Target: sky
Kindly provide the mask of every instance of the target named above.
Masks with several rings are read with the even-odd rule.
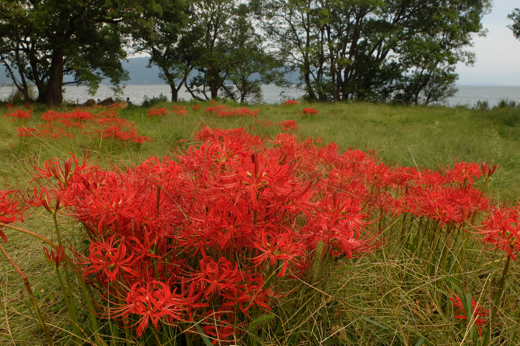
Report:
[[[472,66],[466,66],[460,62],[457,66],[456,71],[459,75],[458,85],[473,85],[520,86],[520,40],[516,39],[511,30],[506,26],[514,23],[506,17],[516,8],[520,8],[520,0],[494,0],[492,11],[483,17],[482,22],[484,28],[488,29],[488,34],[484,37],[474,36],[473,40],[474,46],[467,49],[476,53],[476,63]]]

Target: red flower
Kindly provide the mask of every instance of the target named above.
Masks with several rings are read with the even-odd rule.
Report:
[[[295,105],[299,104],[299,102],[294,100],[286,100],[285,105]]]
[[[191,307],[201,307],[201,304],[196,304],[190,299],[188,299],[181,295],[175,293],[175,289],[172,291],[170,287],[163,282],[155,281],[150,281],[145,283],[139,282],[133,284],[128,293],[126,299],[127,305],[122,308],[122,312],[117,315],[126,319],[129,315],[134,314],[141,316],[139,320],[132,326],[138,325],[136,332],[137,336],[141,336],[147,328],[150,320],[156,330],[159,326],[159,319],[164,318],[170,323],[177,321],[183,321],[186,314]]]
[[[45,256],[47,260],[54,268],[58,268],[62,261],[63,261],[64,255],[64,246],[59,247],[57,246],[52,249],[51,248],[50,254],[48,250],[45,246],[43,247]]]
[[[89,260],[85,261],[85,264],[91,264],[83,273],[83,277],[93,274],[101,274],[100,281],[105,282],[105,281],[112,282],[117,281],[121,274],[124,272],[137,277],[138,273],[133,268],[138,259],[134,257],[133,253],[127,253],[127,248],[122,240],[115,240],[115,236],[112,236],[104,242],[92,242],[90,246],[90,253]]]
[[[0,190],[0,223],[7,224],[13,223],[18,220],[23,222],[23,209],[19,207],[18,202],[14,199],[18,193],[12,190]],[[2,238],[4,242],[7,242],[7,238],[5,234],[1,230],[2,226],[0,226],[0,238]]]
[[[488,315],[488,311],[482,307],[471,297],[471,308],[473,319],[474,319],[479,331],[479,335],[481,335],[481,327],[488,323],[486,316]],[[452,298],[448,298],[452,301],[453,305],[456,309],[454,317],[457,319],[468,320],[466,308],[465,308],[460,296]]]
[[[279,123],[279,124],[277,125],[281,127],[283,131],[293,130],[293,129],[295,130],[299,128],[297,124],[294,120],[287,120]]]
[[[314,115],[318,113],[318,111],[314,108],[304,108],[303,111],[303,113],[307,115],[310,114]]]

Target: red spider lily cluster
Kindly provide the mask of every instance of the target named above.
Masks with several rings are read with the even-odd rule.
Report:
[[[296,130],[300,128],[294,120],[285,120],[287,121],[282,121],[277,125],[283,130],[281,131],[285,131]]]
[[[147,110],[147,116],[149,117],[158,116],[162,116],[168,113],[168,112],[165,108],[161,108],[153,107]]]
[[[8,103],[3,106],[7,108],[10,109],[11,109],[15,107],[14,103]]]
[[[298,101],[292,100],[286,100],[285,105],[298,105],[299,103]]]
[[[159,160],[153,156],[137,167],[117,172],[105,171],[96,166],[79,165],[76,159],[69,159],[63,169],[55,159],[47,162],[43,168],[35,167],[35,177],[58,179],[51,193],[43,199],[54,210],[65,208],[67,213],[86,226],[91,242],[88,252],[76,255],[84,277],[111,304],[110,308],[101,300],[98,315],[122,321],[134,315],[136,335],[141,335],[151,324],[155,329],[164,323],[209,320],[201,326],[205,334],[227,341],[240,332],[234,328],[234,320],[242,327],[251,312],[270,308],[274,297],[280,293],[269,281],[272,276],[288,279],[302,276],[311,264],[317,247],[321,243],[329,255],[350,257],[372,251],[381,244],[374,240],[380,231],[372,225],[371,211],[378,206],[378,199],[372,196],[364,175],[351,171],[352,159],[373,160],[356,151],[341,155],[334,145],[319,149],[310,141],[301,144],[293,135],[283,134],[271,141],[250,135],[241,129],[227,131],[207,128],[196,136],[203,142],[178,155],[177,162],[168,157]],[[60,206],[56,207],[48,199],[60,199]]]
[[[305,108],[302,110],[305,115],[314,115],[318,114],[318,111],[314,108]]]
[[[100,137],[104,139],[111,138],[123,141],[128,141],[140,143],[151,141],[151,138],[138,135],[134,124],[125,119],[119,117],[115,109],[110,108],[106,111],[102,111],[99,113],[92,113],[78,109],[69,113],[63,113],[52,111],[43,114],[41,118],[45,123],[40,125],[36,128],[22,127],[18,128],[18,137],[31,137],[60,138],[64,137],[73,138],[75,133],[79,132],[98,138]]]
[[[489,321],[487,318],[489,312],[485,309],[472,298],[471,299],[471,309],[473,318],[475,322],[474,322],[478,327],[479,335],[481,335],[481,328],[489,323]],[[457,297],[449,298],[452,302],[454,308],[456,308],[454,317],[457,319],[465,320],[467,321],[468,319],[466,310],[460,296],[455,296]]]
[[[16,119],[30,119],[30,114],[31,116],[32,110],[30,109],[26,112],[21,110],[17,110],[14,112],[5,114],[5,116],[14,118],[12,120],[12,121],[16,121]]]
[[[200,107],[200,105],[198,104],[194,104],[196,105],[192,105],[192,109],[194,110],[198,110]]]
[[[232,109],[223,104],[218,106],[213,106],[205,108],[204,111],[219,117],[242,116],[252,116],[257,117],[259,110],[253,110],[255,111],[250,110],[245,107]]]
[[[5,224],[10,224],[16,221],[23,221],[23,217],[24,209],[19,204],[17,200],[18,192],[10,190],[0,190],[0,223]],[[7,237],[2,231],[2,227],[0,224],[0,238],[5,242],[7,242]]]
[[[185,106],[172,105],[172,109],[173,113],[174,113],[180,116],[185,116],[189,115],[189,114]]]
[[[487,165],[459,162],[440,172],[423,169],[384,165],[371,154],[352,149],[342,153],[333,142],[323,146],[311,139],[300,141],[293,134],[283,133],[271,140],[252,135],[240,128],[231,130],[211,129],[206,127],[194,136],[200,142],[171,157],[150,157],[141,165],[116,171],[105,170],[72,157],[62,166],[57,158],[47,161],[43,167],[33,166],[35,179],[44,179],[50,184],[34,193],[32,205],[42,206],[52,213],[62,212],[84,225],[88,232],[90,247],[84,252],[77,252],[75,258],[86,282],[100,293],[96,313],[133,329],[137,338],[151,328],[199,321],[204,334],[217,340],[230,342],[240,335],[249,322],[250,316],[273,308],[285,294],[279,280],[303,280],[319,256],[352,258],[378,249],[384,243],[382,222],[392,220],[400,215],[427,219],[439,226],[465,230],[478,213],[488,213],[491,204],[475,186],[480,178],[488,179],[494,169]],[[499,213],[494,210],[484,222],[482,234],[488,236],[484,242],[505,249],[501,242],[508,239],[511,252],[516,251],[518,208],[508,208]],[[47,259],[57,267],[63,257],[60,247],[47,253]],[[479,327],[485,323],[486,311],[475,304],[473,310]],[[452,298],[454,305],[459,309],[460,298]],[[6,199],[2,205],[16,205]],[[455,318],[462,318],[462,311],[457,311]]]

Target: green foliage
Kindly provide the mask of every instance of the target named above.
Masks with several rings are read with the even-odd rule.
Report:
[[[508,25],[508,26],[513,32],[516,38],[520,39],[520,9],[518,8],[516,8],[512,13],[508,15],[508,18],[512,20],[513,20],[514,23],[512,25]]]
[[[288,64],[299,71],[309,101],[347,100],[352,99],[374,102],[394,101],[400,103],[428,104],[441,101],[455,92],[453,85],[458,76],[453,71],[458,62],[473,64],[474,55],[464,50],[471,42],[471,34],[481,32],[482,28],[480,20],[490,7],[489,0],[470,1],[460,0],[423,0],[410,2],[404,0],[350,1],[315,0],[311,1],[255,0],[255,7],[259,16],[263,18],[263,26],[269,38],[276,42],[281,53],[287,57]]]
[[[151,99],[147,97],[147,95],[144,96],[144,100],[142,104],[142,107],[150,108],[151,107],[157,105],[161,103],[167,102],[167,97],[161,93],[158,97],[152,97]]]
[[[19,0],[8,0],[3,2],[0,18],[0,57],[14,83],[21,92],[25,93],[29,82],[33,83],[38,91],[38,102],[46,102],[48,106],[58,106],[63,102],[62,89],[64,84],[63,77],[68,74],[74,78],[74,83],[88,85],[91,93],[96,90],[103,77],[109,77],[114,85],[128,78],[120,62],[127,55],[122,46],[124,40],[123,35],[137,22],[141,23],[147,20],[140,17],[139,13],[152,10],[153,2],[140,2],[129,0],[86,2],[77,0],[64,2],[52,0],[37,1]]]

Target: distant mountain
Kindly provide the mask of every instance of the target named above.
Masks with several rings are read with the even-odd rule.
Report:
[[[123,68],[129,72],[130,79],[123,84],[132,85],[161,85],[166,84],[164,80],[159,77],[160,71],[158,67],[153,65],[148,69],[149,57],[137,57],[122,61]],[[7,77],[3,68],[0,72],[0,86],[5,85],[11,85],[12,83],[11,79]],[[298,84],[298,74],[296,71],[295,73],[287,74],[285,78],[294,84]],[[64,78],[65,83],[73,80],[69,75]],[[105,79],[101,84],[109,85],[111,80]],[[192,72],[191,77],[195,76],[197,72]]]

